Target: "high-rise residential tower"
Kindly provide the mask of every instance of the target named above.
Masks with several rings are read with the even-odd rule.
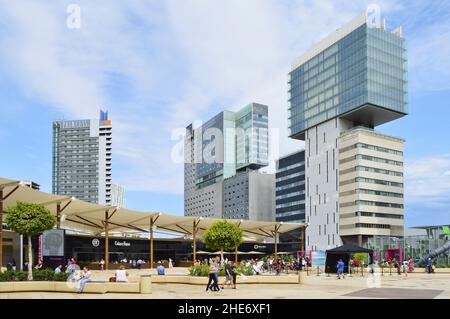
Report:
[[[185,161],[184,192],[185,216],[199,216],[220,218],[224,217],[229,218],[261,220],[274,220],[274,186],[275,182],[273,174],[261,174],[256,170],[268,165],[268,106],[260,104],[253,103],[236,112],[224,111],[204,123],[201,127],[194,129],[192,124],[186,128],[185,147]]]
[[[370,236],[378,234],[400,236],[403,232],[403,140],[378,133],[372,130],[377,126],[402,117],[407,114],[407,69],[406,46],[401,27],[391,32],[387,30],[385,21],[373,25],[365,13],[332,34],[294,61],[289,77],[288,119],[291,138],[305,140],[305,173],[306,181],[305,214],[306,222],[310,223],[306,235],[307,248],[321,250],[338,246],[343,243],[362,243]]]
[[[108,205],[112,204],[111,190],[112,180],[112,127],[107,112],[100,111],[100,119],[84,120],[66,120],[53,122],[53,167],[52,190],[53,194],[73,196],[78,199],[93,203]]]

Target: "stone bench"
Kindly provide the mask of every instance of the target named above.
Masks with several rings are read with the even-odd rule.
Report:
[[[95,293],[99,294],[110,293],[151,293],[151,276],[141,276],[137,282],[135,277],[133,281],[125,282],[116,282],[94,281],[86,283],[83,293]],[[61,292],[76,293],[76,282],[32,281],[15,281],[13,282],[0,282],[0,293],[3,292]]]
[[[266,275],[255,275],[253,276],[247,276],[247,280],[245,280],[239,276],[237,278],[237,284],[299,284],[300,280],[300,276],[296,275],[264,276]],[[209,277],[202,277],[178,275],[160,275],[158,276],[152,276],[152,283],[162,283],[183,284],[202,285],[206,285],[208,281]],[[225,277],[219,277],[219,285],[225,281]]]

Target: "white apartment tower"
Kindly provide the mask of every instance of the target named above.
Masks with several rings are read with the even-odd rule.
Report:
[[[52,191],[54,194],[71,196],[84,201],[106,205],[112,205],[112,127],[107,112],[100,111],[100,119],[84,120],[65,120],[53,122],[53,162]]]

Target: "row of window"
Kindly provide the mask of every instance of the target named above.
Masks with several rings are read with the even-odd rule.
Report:
[[[299,172],[292,174],[281,177],[277,177],[276,180],[278,182],[279,182],[290,179],[301,176],[304,176],[305,174],[304,170],[303,172]]]
[[[387,153],[400,156],[403,156],[403,152],[401,151],[396,150],[378,146],[364,143],[356,143],[356,144],[343,148],[339,151],[342,153],[356,148],[363,148],[376,151],[381,152]]]
[[[301,201],[297,201],[281,204],[276,205],[276,208],[283,208],[290,207],[303,204],[305,203],[305,200],[299,200]]]
[[[381,174],[394,176],[403,177],[403,173],[389,170],[375,168],[371,167],[361,166],[357,166],[349,169],[343,170],[340,173],[340,175],[342,175],[356,171],[363,171],[368,172]]]
[[[367,183],[381,185],[394,187],[403,188],[403,183],[400,183],[382,180],[366,178],[361,177],[357,177],[357,178],[344,181],[340,182],[339,185],[342,186],[355,183]]]
[[[277,173],[285,172],[285,171],[295,168],[300,167],[305,165],[305,162],[303,161],[298,163],[297,163],[281,168],[277,170]]]
[[[277,186],[276,189],[278,191],[279,191],[291,188],[302,185],[306,184],[304,180],[290,184],[281,186]]]
[[[283,217],[293,216],[303,214],[306,212],[303,210],[294,210],[296,211],[292,211],[280,213],[276,213],[276,217],[278,218]]]
[[[358,211],[353,213],[347,214],[341,214],[340,217],[342,219],[356,217],[371,217],[380,218],[399,219],[404,219],[404,215],[394,214],[382,213],[370,212]]]
[[[394,208],[398,208],[403,209],[405,205],[401,204],[394,203],[380,202],[361,200],[355,200],[354,202],[342,203],[341,202],[340,207],[362,206],[374,206],[381,207]]]
[[[359,154],[340,160],[340,164],[342,164],[353,161],[354,160],[364,160],[376,162],[386,164],[399,166],[403,166],[403,163],[399,161],[396,161],[377,157],[360,154]]]
[[[303,195],[305,194],[305,190],[301,190],[303,191],[298,191],[282,195],[280,195],[276,196],[276,199],[279,200],[288,198],[298,196]]]
[[[380,191],[365,189],[357,189],[355,190],[349,191],[340,193],[340,196],[347,196],[357,194],[364,194],[371,195],[388,197],[403,198],[403,193],[398,193],[390,192]]]

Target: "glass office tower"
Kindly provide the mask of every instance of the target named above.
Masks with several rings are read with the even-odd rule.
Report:
[[[206,122],[199,128],[194,129],[192,123],[186,128],[185,147],[184,205],[186,216],[221,217],[261,220],[273,220],[275,211],[274,174],[261,174],[255,171],[268,165],[268,106],[256,103],[251,103],[237,112],[223,111]]]
[[[385,172],[398,171],[387,164],[382,167],[377,163],[367,162],[367,158],[388,163],[392,160],[403,163],[403,153],[391,159],[392,154],[381,151],[386,143],[392,143],[391,148],[402,152],[402,139],[388,137],[377,132],[365,133],[379,125],[402,117],[408,113],[406,44],[401,27],[391,32],[387,30],[385,22],[375,25],[370,23],[367,15],[363,14],[330,35],[293,62],[288,82],[288,120],[290,137],[305,141],[305,221],[310,224],[306,232],[306,248],[314,250],[326,250],[346,243],[363,244],[369,237],[382,234],[400,236],[403,232],[403,219],[395,218],[403,214],[403,178],[395,176],[395,181],[402,185],[400,189],[373,189],[356,181],[356,167],[366,167],[371,172],[363,172],[364,177],[379,181],[391,180],[393,176],[386,176]],[[363,139],[369,148],[348,151],[348,146],[360,143]],[[356,182],[349,184],[341,184],[344,178]],[[354,131],[358,126],[364,129]],[[356,213],[364,211],[364,216]],[[395,204],[397,209],[390,208]],[[348,157],[355,160],[347,161]]]
[[[304,140],[304,134],[307,129],[336,117],[347,118],[360,125],[374,127],[400,117],[407,114],[407,69],[406,42],[399,31],[389,32],[382,26],[372,26],[360,17],[354,23],[357,27],[346,33],[336,34],[326,39],[330,42],[327,47],[311,57],[315,52],[307,54],[297,60],[294,64],[293,69],[289,74],[289,98],[288,102],[290,137]]]

